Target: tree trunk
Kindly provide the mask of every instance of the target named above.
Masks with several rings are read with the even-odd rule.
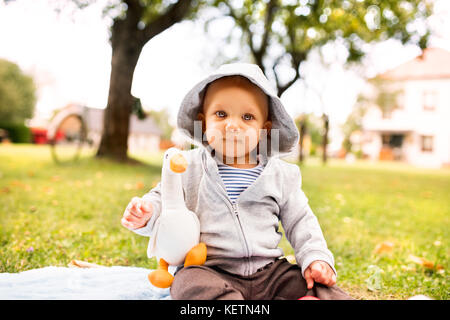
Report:
[[[127,10],[124,18],[119,17],[115,19],[111,31],[112,61],[108,101],[104,116],[103,131],[99,148],[97,152],[97,157],[107,157],[120,162],[137,162],[127,157],[129,126],[130,117],[135,99],[131,94],[131,89],[134,71],[143,47],[149,40],[183,19],[187,16],[191,8],[192,0],[181,0],[169,6],[165,12],[146,25],[144,29],[138,28],[146,8],[137,0],[124,1],[127,5]]]
[[[327,115],[325,114],[323,114],[322,119],[323,117],[324,125],[324,131],[322,143],[322,150],[323,148],[322,159],[324,165],[327,161],[327,151],[328,139],[329,123],[329,119]]]
[[[303,163],[304,157],[303,149],[304,143],[304,136],[306,133],[307,128],[306,127],[306,123],[305,119],[302,119],[300,122],[300,134],[299,145],[300,143],[299,152],[299,162],[302,163]]]
[[[97,157],[107,157],[120,162],[124,162],[128,160],[127,156],[129,124],[130,116],[135,98],[131,94],[131,89],[134,71],[143,45],[136,37],[135,32],[126,25],[130,22],[126,20],[116,20],[112,28],[112,35],[111,39],[112,51],[111,74],[108,100],[104,115],[103,131],[100,145],[97,153]]]
[[[109,157],[119,161],[127,161],[129,122],[134,98],[131,94],[131,86],[134,72],[137,60],[124,44],[125,49],[121,47],[113,49],[112,67],[110,81],[110,86],[107,107],[104,114],[104,123],[101,141],[97,154],[98,157]]]

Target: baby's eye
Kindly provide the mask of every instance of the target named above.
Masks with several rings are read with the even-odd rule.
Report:
[[[244,120],[252,120],[254,118],[253,115],[249,114],[245,114],[243,117]]]
[[[215,114],[219,117],[225,117],[226,115],[227,114],[223,111],[217,111]]]

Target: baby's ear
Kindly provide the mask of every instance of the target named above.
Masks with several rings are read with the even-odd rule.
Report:
[[[265,122],[263,126],[264,127],[262,128],[267,130],[267,136],[270,136],[270,132],[272,127],[272,122],[269,120]]]
[[[202,132],[204,132],[206,128],[205,119],[205,115],[201,112],[200,111],[197,115],[197,120],[203,121],[202,122]]]

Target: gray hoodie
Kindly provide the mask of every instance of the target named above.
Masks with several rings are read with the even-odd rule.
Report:
[[[278,246],[282,236],[279,226],[280,221],[285,231],[286,237],[294,249],[296,260],[303,273],[314,260],[321,260],[327,262],[335,272],[333,255],[328,249],[317,219],[308,204],[308,200],[301,188],[302,179],[299,167],[280,159],[292,152],[299,139],[299,134],[294,122],[288,114],[264,74],[257,65],[243,63],[225,64],[194,86],[187,94],[181,104],[178,115],[178,128],[197,148],[185,152],[189,162],[188,168],[182,175],[183,191],[187,208],[198,215],[201,227],[200,241],[207,245],[207,266],[217,266],[231,273],[247,276],[255,273],[258,269],[282,256],[284,252]],[[234,204],[229,198],[223,182],[219,174],[215,154],[206,141],[194,128],[194,122],[201,107],[206,85],[214,80],[229,75],[240,75],[247,78],[262,89],[270,98],[269,112],[272,123],[272,130],[269,138],[263,134],[259,144],[267,146],[259,149],[258,159],[264,166],[264,170],[251,186],[243,191]],[[160,183],[143,196],[152,202],[154,210],[151,218],[145,227],[133,230],[138,235],[150,236],[154,225],[161,212],[161,187]]]

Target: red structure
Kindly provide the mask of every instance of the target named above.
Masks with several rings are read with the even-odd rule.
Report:
[[[47,129],[43,128],[39,128],[35,127],[36,128],[30,128],[32,136],[32,142],[36,144],[45,144],[49,143],[49,141],[47,137]],[[60,130],[56,132],[55,141],[60,141],[58,140],[64,139],[64,132]]]
[[[32,136],[32,142],[36,144],[44,144],[48,143],[47,136],[47,129],[41,128],[30,128]]]

